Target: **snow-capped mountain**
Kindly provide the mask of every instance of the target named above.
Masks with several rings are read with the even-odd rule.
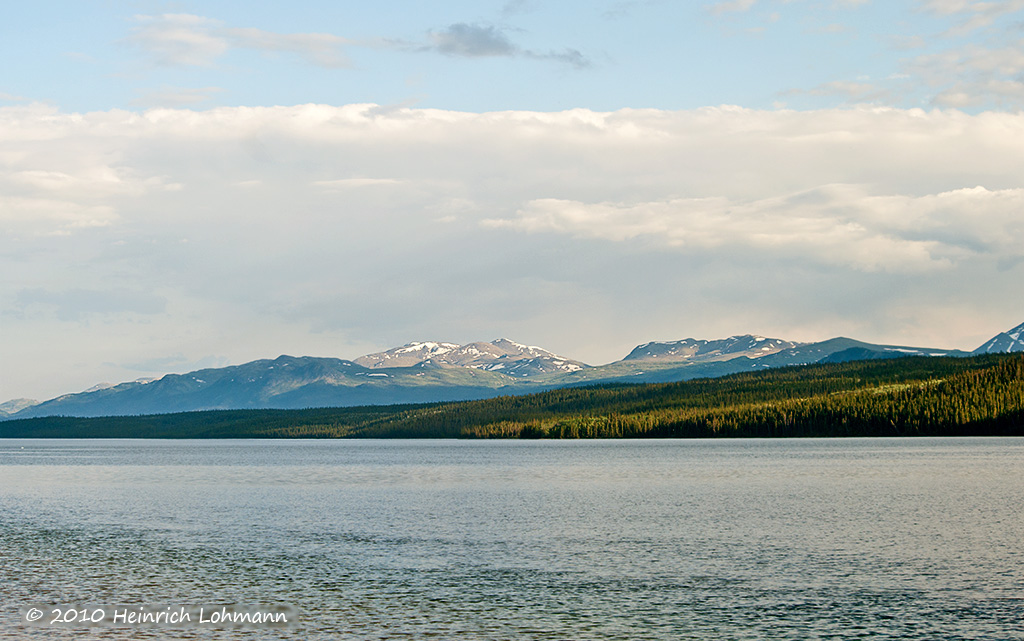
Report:
[[[367,368],[410,367],[435,359],[444,359],[444,357],[461,348],[459,344],[440,342],[414,342],[385,351],[355,358],[353,362]]]
[[[474,342],[466,345],[432,342],[414,342],[386,351],[359,357],[352,362],[370,369],[420,366],[465,367],[496,372],[515,377],[525,377],[577,371],[586,367],[584,363],[567,358],[538,347],[525,345],[503,338],[488,342]]]
[[[997,335],[975,350],[973,354],[1000,353],[1020,352],[1024,351],[1024,323]]]
[[[725,360],[742,356],[757,358],[779,352],[786,349],[797,347],[799,343],[778,339],[767,338],[755,335],[741,335],[718,340],[699,340],[691,338],[670,342],[650,342],[636,347],[622,360],[656,360],[662,362],[701,362]]]

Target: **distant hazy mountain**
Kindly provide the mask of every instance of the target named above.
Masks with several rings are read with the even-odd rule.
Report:
[[[171,374],[150,382],[137,381],[59,397],[17,412],[17,418],[53,415],[86,416],[149,414],[214,409],[275,408],[288,409],[293,408],[403,403],[478,399],[496,395],[496,390],[510,384],[514,379],[503,374],[470,368],[435,366],[425,363],[403,368],[368,368],[342,359],[282,356],[273,360],[260,360],[236,366],[200,370],[184,374]]]
[[[29,407],[36,405],[38,401],[31,399],[23,399],[14,399],[0,404],[0,418],[5,417],[23,410]]]
[[[418,342],[350,360],[287,356],[222,368],[214,368],[115,385],[102,384],[82,393],[66,395],[40,403],[23,399],[0,404],[0,419],[58,415],[89,416],[152,414],[211,409],[294,408],[409,403],[479,399],[508,394],[524,394],[557,387],[612,382],[666,382],[725,375],[752,370],[824,362],[837,362],[909,356],[969,356],[963,351],[872,344],[841,337],[807,344],[750,334],[717,340],[688,339],[670,342],[649,342],[635,348],[622,360],[597,367],[505,339],[462,345],[438,342]],[[990,339],[973,353],[1024,351],[1024,324]]]
[[[845,338],[835,338],[820,342],[804,344],[744,334],[716,341],[696,341],[692,339],[670,343],[650,343],[636,347],[625,359],[607,365],[592,367],[559,377],[558,383],[562,385],[594,384],[604,382],[669,382],[719,376],[761,369],[816,363],[912,356],[969,356],[969,352],[872,344]]]
[[[1001,333],[991,339],[974,351],[975,354],[1020,352],[1024,350],[1024,324],[1021,324],[1006,332]]]

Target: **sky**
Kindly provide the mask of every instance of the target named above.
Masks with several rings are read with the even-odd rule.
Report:
[[[0,399],[46,399],[88,387],[290,354],[349,358],[418,340],[466,342],[507,337],[596,365],[620,359],[640,342],[754,334],[800,342],[847,336],[871,342],[971,350],[1024,318],[1024,0],[733,0],[349,2],[42,0],[8,4],[0,29],[0,386]]]

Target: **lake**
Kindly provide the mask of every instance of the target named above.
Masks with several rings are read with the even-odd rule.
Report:
[[[891,439],[543,441],[311,440],[0,440],[0,638],[363,639],[922,639],[1024,639],[1024,439],[1012,438]],[[240,610],[288,612],[289,627],[185,625],[118,625],[51,622],[51,610],[140,611],[210,610],[233,604]],[[26,623],[30,607],[45,614],[37,624]]]

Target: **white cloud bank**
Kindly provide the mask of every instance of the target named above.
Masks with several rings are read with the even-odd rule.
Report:
[[[862,108],[800,112],[721,107],[679,112],[653,110],[468,113],[356,105],[64,113],[43,105],[0,107],[0,243],[4,378],[0,398],[55,395],[106,380],[135,379],[141,362],[240,361],[290,352],[348,357],[415,339],[476,340],[506,335],[592,362],[613,361],[642,340],[722,336],[748,331],[805,341],[843,333],[870,340],[969,348],[1024,319],[1020,288],[1024,241],[1024,114]]]
[[[800,253],[806,260],[864,270],[917,271],[954,268],[957,263],[982,255],[1024,259],[1024,230],[1021,225],[1024,208],[1024,189],[988,190],[982,186],[923,196],[874,196],[859,188],[843,185],[828,185],[814,190],[748,202],[736,202],[723,197],[668,200],[627,205],[620,203],[587,203],[555,199],[541,199],[529,202],[513,220],[487,220],[485,224],[534,232],[554,231],[579,237],[623,241],[642,238],[680,251],[693,250],[754,250],[785,255]]]
[[[293,54],[314,65],[331,68],[345,68],[351,64],[342,49],[349,41],[336,35],[325,33],[304,33],[284,34],[253,28],[228,28],[222,21],[190,14],[135,15],[136,26],[127,42],[137,46],[147,53],[155,63],[161,65],[210,66],[232,49],[246,49],[272,53]]]

